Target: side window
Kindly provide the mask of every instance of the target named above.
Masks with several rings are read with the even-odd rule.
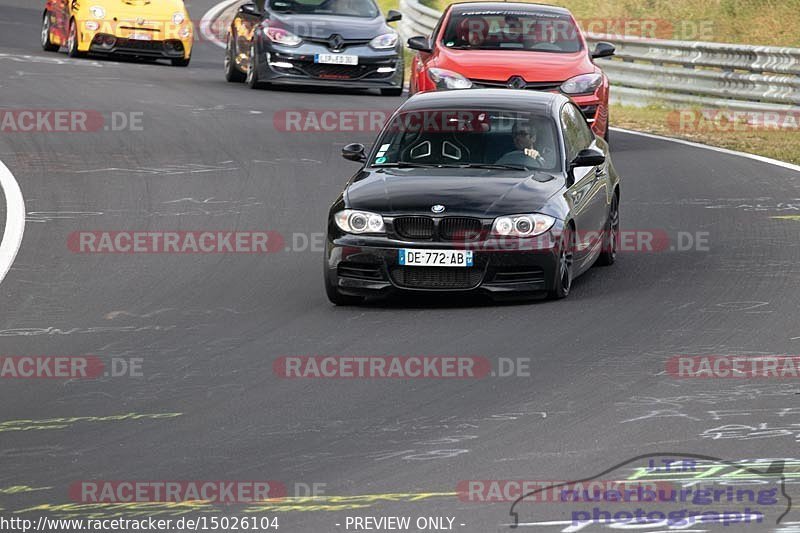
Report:
[[[572,118],[571,111],[571,105],[565,105],[561,111],[561,124],[564,134],[566,157],[567,163],[572,161],[580,150],[581,139],[580,130],[576,126],[575,122]]]
[[[448,16],[448,10],[446,10],[439,19],[436,24],[430,36],[431,45],[435,47],[436,40],[442,27],[443,22]]]
[[[578,152],[590,146],[594,140],[594,135],[585,120],[579,109],[572,104],[567,104],[562,108],[561,115],[561,120],[565,138],[567,158],[567,162],[571,161],[577,156]]]

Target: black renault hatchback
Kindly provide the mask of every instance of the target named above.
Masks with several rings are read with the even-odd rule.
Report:
[[[262,11],[256,3],[244,3],[239,9],[228,31],[224,68],[227,81],[246,82],[252,89],[271,84],[322,85],[361,89],[378,88],[383,95],[398,96],[402,94],[404,77],[402,44],[396,31],[386,24],[401,19],[402,15],[392,9],[384,19],[374,0],[268,0]]]
[[[351,178],[329,211],[323,281],[330,301],[339,305],[359,303],[364,297],[400,291],[481,292],[494,296],[543,294],[556,299],[569,295],[573,279],[595,264],[614,264],[618,245],[620,180],[611,161],[607,143],[592,132],[576,104],[563,95],[515,90],[481,89],[422,93],[411,97],[393,114],[370,151],[358,143],[344,147],[344,158],[362,163],[363,167]]]

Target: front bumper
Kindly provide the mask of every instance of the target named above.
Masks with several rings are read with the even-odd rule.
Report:
[[[380,52],[373,50],[367,46],[356,46],[347,48],[342,54],[358,56],[358,65],[335,65],[316,63],[314,58],[319,54],[331,54],[326,47],[308,42],[296,48],[280,47],[261,43],[257,56],[258,80],[275,84],[329,86],[352,88],[386,88],[397,89],[403,87],[404,77],[404,66],[402,56],[395,50]]]
[[[517,293],[540,293],[552,289],[556,278],[559,230],[552,231],[538,237],[504,242],[486,241],[462,243],[428,242],[405,242],[387,238],[346,235],[326,240],[325,272],[329,284],[344,294],[361,296],[382,295],[398,292],[476,292],[496,296]],[[399,253],[400,248],[443,249],[473,250],[473,267],[438,267],[400,266]]]
[[[180,40],[153,41],[133,40],[126,38],[120,38],[105,34],[97,33],[91,41],[88,51],[93,54],[116,55],[170,59],[182,59],[190,56],[191,51],[187,49],[184,43]]]
[[[138,26],[129,21],[112,22],[108,21],[80,21],[79,26],[80,30],[79,51],[105,55],[125,55],[129,56],[173,59],[190,58],[193,46],[193,28],[189,24],[176,26],[158,21],[147,21],[144,25]],[[148,40],[136,39],[132,37],[144,37]],[[92,22],[96,26],[88,26]],[[98,29],[89,29],[93,27]]]

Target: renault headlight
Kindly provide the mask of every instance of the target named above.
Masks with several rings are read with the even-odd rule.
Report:
[[[460,74],[451,70],[436,68],[430,68],[428,71],[428,76],[436,85],[437,89],[468,89],[472,87],[472,82]]]
[[[301,38],[285,29],[276,27],[264,26],[263,29],[263,34],[271,41],[277,44],[293,47],[300,45],[302,42]]]
[[[590,74],[583,74],[569,79],[562,84],[560,88],[563,93],[568,94],[582,94],[591,93],[602,84],[602,74],[598,73],[594,73]]]
[[[395,47],[398,41],[398,35],[395,31],[381,35],[377,36],[370,41],[369,46],[376,50],[380,50],[391,49]]]
[[[104,19],[106,12],[105,14],[105,9],[101,6],[94,6],[90,7],[90,13],[91,13],[93,18],[98,19]]]

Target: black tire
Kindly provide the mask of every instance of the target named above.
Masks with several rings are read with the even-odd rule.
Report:
[[[186,58],[175,59],[171,59],[171,62],[172,66],[179,67],[188,67],[190,63],[191,59],[191,56],[190,56]]]
[[[69,26],[69,34],[67,46],[67,53],[69,57],[76,58],[84,57],[86,54],[83,52],[79,51],[78,35],[76,22],[71,18]]]
[[[224,67],[225,77],[228,82],[235,83],[243,83],[246,79],[246,74],[240,71],[236,65],[233,53],[233,36],[230,32],[227,38],[226,51],[224,63]]]
[[[566,298],[569,294],[571,289],[573,278],[573,264],[575,244],[575,232],[568,226],[561,238],[559,245],[559,255],[555,271],[556,271],[553,288],[548,291],[547,297],[551,300],[556,300]]]
[[[256,47],[254,43],[251,47],[250,58],[248,69],[245,82],[251,89],[257,90],[262,88],[263,86],[258,77],[258,70],[256,66],[256,58],[255,49]]]
[[[402,96],[403,92],[403,88],[391,88],[387,89],[381,89],[381,95],[385,96],[396,97]]]
[[[615,263],[617,254],[619,237],[619,198],[615,191],[609,211],[609,216],[604,231],[602,242],[602,250],[597,260],[596,264],[603,266],[609,266]]]
[[[336,287],[331,284],[326,273],[325,278],[325,287],[327,296],[330,302],[338,306],[346,306],[357,305],[363,303],[364,297],[341,294]]]
[[[49,11],[45,11],[43,17],[42,23],[41,38],[41,42],[43,50],[50,52],[55,52],[59,50],[60,46],[52,43],[50,39],[51,27],[51,16]]]

